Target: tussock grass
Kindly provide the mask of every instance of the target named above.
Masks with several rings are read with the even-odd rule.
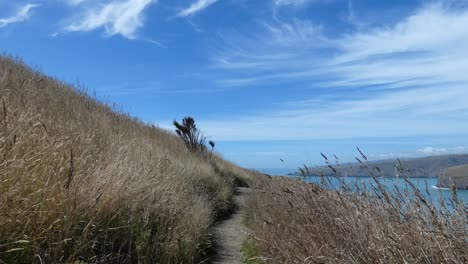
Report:
[[[261,260],[259,260],[257,259],[259,254],[257,249],[256,246],[255,242],[252,242],[254,241],[247,239],[249,240],[245,240],[242,245],[242,251],[244,259],[244,263],[249,264],[257,264],[262,263]]]
[[[256,243],[258,251],[257,259],[269,263],[468,263],[468,211],[462,203],[455,204],[455,211],[451,212],[445,207],[439,211],[417,191],[392,195],[381,186],[373,192],[361,190],[350,191],[352,186],[345,186],[338,190],[330,190],[318,185],[290,178],[275,177],[271,179],[264,177],[263,181],[257,184],[247,203],[247,224],[253,231],[252,239]]]
[[[210,245],[209,228],[217,216],[230,209],[235,180],[248,181],[250,173],[214,155],[210,162],[190,152],[179,138],[173,134],[142,122],[94,99],[86,93],[58,80],[51,78],[31,69],[18,60],[7,57],[0,57],[0,260],[9,263],[57,263],[81,261],[85,262],[142,263],[197,263]]]

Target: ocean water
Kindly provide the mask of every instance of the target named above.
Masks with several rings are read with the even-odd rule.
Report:
[[[285,176],[289,173],[294,173],[295,171],[295,170],[287,168],[254,168],[253,170],[271,175],[280,176]]]
[[[440,207],[441,197],[445,203],[450,207],[450,201],[452,194],[452,190],[438,188],[436,187],[438,178],[433,178],[415,177],[408,180],[427,198],[431,200],[436,207]],[[394,190],[397,187],[401,192],[405,190],[411,190],[411,188],[403,178],[380,178],[379,181],[390,191]],[[353,185],[357,182],[359,185],[364,184],[367,188],[371,188],[375,183],[373,179],[369,177],[343,177],[342,179],[345,183]],[[321,184],[323,180],[329,181],[328,188],[340,188],[341,185],[339,180],[334,177],[317,177],[314,176],[305,178],[307,182],[317,183]],[[456,194],[459,201],[463,201],[465,205],[468,205],[468,190],[457,190]]]
[[[449,205],[452,194],[452,190],[437,188],[436,186],[439,179],[433,177],[429,178],[425,177],[416,177],[408,179],[426,198],[430,199],[436,207],[440,207],[440,199],[442,198],[445,203]],[[391,191],[396,187],[401,191],[410,188],[403,178],[380,178],[379,181]],[[294,173],[294,170],[287,168],[255,168],[256,171],[272,175],[294,177],[296,176],[289,176],[288,173]],[[373,179],[369,177],[343,177],[342,179],[345,183],[352,184],[357,182],[360,184],[365,184],[367,188],[371,188],[374,183]],[[468,190],[457,190],[457,199],[464,202],[468,207]],[[340,181],[334,177],[323,177],[328,180],[331,184],[328,188],[340,188]],[[311,176],[306,178],[306,182],[321,183],[322,181],[322,177]]]

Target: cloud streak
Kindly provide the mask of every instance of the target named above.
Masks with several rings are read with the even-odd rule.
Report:
[[[31,12],[33,9],[38,7],[40,5],[36,4],[26,4],[17,11],[17,13],[12,16],[5,18],[0,18],[0,28],[2,28],[12,24],[23,22],[30,18]]]
[[[220,69],[231,70],[226,85],[247,82],[265,83],[271,81],[311,80],[319,76],[328,77],[321,86],[338,87],[357,87],[377,85],[381,88],[401,88],[401,86],[424,84],[437,84],[449,82],[468,82],[468,77],[462,69],[468,68],[468,51],[460,47],[468,44],[468,28],[464,26],[468,23],[468,10],[456,11],[445,8],[441,5],[430,5],[392,27],[384,27],[348,34],[335,38],[326,36],[322,27],[306,21],[296,21],[265,26],[264,33],[256,36],[236,36],[229,38],[227,45],[235,48],[224,50],[214,58],[216,67]],[[220,80],[220,85],[226,80]]]
[[[314,1],[315,0],[273,0],[274,5],[277,6],[299,6],[307,4]]]
[[[370,159],[374,160],[378,160],[396,158],[414,158],[431,156],[440,155],[459,154],[463,154],[468,153],[468,149],[464,146],[448,147],[443,148],[439,147],[433,147],[427,146],[429,147],[424,147],[413,151],[393,153],[392,152],[388,153],[372,154],[369,155]]]
[[[65,27],[65,30],[71,32],[88,32],[103,28],[107,36],[121,35],[122,36],[129,39],[135,39],[137,31],[143,26],[143,13],[155,0],[123,0],[121,1],[114,1],[104,4],[95,4],[82,15],[69,25]],[[79,4],[84,1],[73,1]]]
[[[296,20],[263,25],[263,33],[248,35],[237,34],[223,35],[222,40],[225,45],[213,57],[213,66],[220,74],[228,77],[216,79],[217,85],[246,87],[262,84],[278,88],[278,83],[285,87],[292,83],[304,85],[304,95],[320,90],[311,101],[306,95],[303,101],[296,101],[286,105],[277,105],[274,110],[237,117],[228,122],[209,120],[202,126],[224,140],[298,140],[370,137],[392,137],[450,135],[468,133],[468,124],[462,120],[468,118],[468,76],[465,72],[468,67],[468,31],[468,9],[455,9],[439,4],[433,4],[421,8],[396,24],[357,30],[353,32],[333,37],[326,35],[326,28],[306,21]],[[345,97],[351,94],[355,94],[352,99]]]
[[[66,3],[72,6],[76,6],[88,1],[90,0],[66,0]]]
[[[177,15],[177,16],[181,17],[185,17],[193,15],[207,8],[218,1],[219,0],[197,0],[197,1],[188,7],[180,11]]]
[[[468,133],[468,125],[465,121],[468,117],[468,92],[463,86],[457,87],[453,86],[442,90],[437,87],[421,90],[400,90],[396,92],[386,92],[378,96],[367,99],[360,99],[337,102],[316,99],[312,101],[294,102],[289,106],[283,107],[278,110],[231,118],[227,121],[211,120],[199,120],[200,126],[214,138],[218,140],[302,140],[383,137],[434,136],[459,134]]]

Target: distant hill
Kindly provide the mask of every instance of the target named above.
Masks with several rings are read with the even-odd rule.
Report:
[[[397,159],[388,159],[390,160],[375,161],[362,164],[358,163],[334,164],[331,166],[336,170],[336,174],[329,166],[308,167],[308,175],[341,176],[371,176],[371,172],[378,175],[382,175],[388,177],[393,177],[399,174],[397,169],[398,163]],[[468,154],[454,154],[452,155],[432,156],[420,158],[406,159],[400,159],[402,167],[406,176],[413,177],[438,177],[442,171],[450,167],[468,164]],[[380,169],[380,173],[376,168],[376,167]]]
[[[454,184],[457,189],[468,189],[468,165],[460,165],[462,166],[457,166],[448,168],[443,171],[439,179],[438,186],[441,187],[445,188],[449,188]]]

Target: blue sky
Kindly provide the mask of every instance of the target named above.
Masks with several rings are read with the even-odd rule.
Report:
[[[302,164],[323,164],[320,152],[337,154],[343,162],[353,160],[358,146],[374,159],[468,152],[468,1],[415,1],[405,0],[383,1],[357,0],[109,0],[0,0],[0,51],[21,58],[27,63],[49,74],[96,92],[101,100],[114,102],[135,116],[164,128],[171,128],[171,121],[189,115],[194,117],[207,136],[216,142],[218,150],[227,158],[245,167],[294,168]]]

